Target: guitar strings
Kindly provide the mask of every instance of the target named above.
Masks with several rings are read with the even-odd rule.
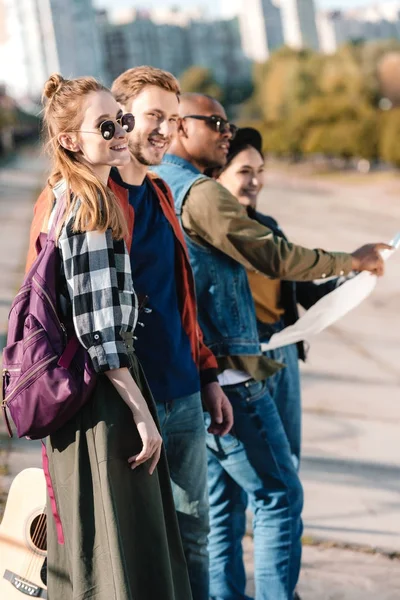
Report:
[[[28,581],[31,579],[31,575],[33,570],[33,566],[35,562],[36,556],[35,538],[38,531],[41,526],[40,514],[35,525],[33,532],[29,529],[28,533],[30,540],[30,542],[33,546],[30,551],[29,560],[26,568],[24,572],[24,576]],[[32,524],[31,527],[32,529]]]
[[[32,559],[35,555],[34,551],[30,548],[28,544],[26,544],[26,548],[24,550],[24,559],[22,562],[22,566],[21,573],[17,574],[24,578],[28,580]],[[27,534],[30,540],[32,536],[31,537],[30,527],[27,533]],[[37,526],[36,524],[35,529],[36,531]]]
[[[31,536],[31,540],[34,546],[34,550],[30,557],[30,561],[27,568],[26,573],[26,579],[29,581],[33,574],[39,566],[40,562],[43,557],[37,550],[40,546],[39,539],[43,542],[46,529],[46,516],[43,511],[38,517],[37,523],[35,524],[35,528]]]
[[[39,518],[38,524],[35,530],[36,538],[35,540],[33,536],[35,546],[40,550],[44,548],[46,538],[47,530],[47,522],[46,515],[43,511]],[[36,552],[34,558],[32,562],[32,566],[36,572],[37,568],[40,573],[41,565],[44,556],[39,553],[41,552]]]
[[[35,544],[40,550],[44,550],[46,536],[46,532],[47,528],[46,526],[47,522],[46,515],[44,512],[40,515],[40,524],[38,528],[38,532],[37,539],[35,542]]]
[[[47,526],[46,513],[44,512],[45,507],[38,517],[34,530],[30,536],[34,549],[30,556],[30,561],[29,561],[25,571],[25,578],[29,581],[32,576],[39,567],[43,557],[37,549],[41,549],[44,545],[46,537]]]
[[[32,574],[38,568],[43,557],[38,551],[45,538],[46,532],[46,516],[43,511],[39,516],[33,532],[31,538],[35,549],[30,562],[27,573],[27,579],[32,576]]]

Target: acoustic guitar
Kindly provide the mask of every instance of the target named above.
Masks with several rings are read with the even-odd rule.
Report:
[[[46,504],[46,483],[44,473],[40,468],[28,468],[17,475],[11,485],[3,518],[0,527],[0,600],[23,600],[24,596],[29,596],[35,598],[47,598],[46,575],[45,563],[46,559],[47,541],[45,508]]]

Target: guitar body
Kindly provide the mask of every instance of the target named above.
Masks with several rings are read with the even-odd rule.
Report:
[[[40,468],[30,468],[19,473],[12,483],[8,496],[6,507],[0,529],[0,600],[23,600],[27,596],[38,598],[47,598],[46,586],[42,578],[44,571],[43,567],[46,557],[47,544],[46,523],[46,483],[44,473]]]

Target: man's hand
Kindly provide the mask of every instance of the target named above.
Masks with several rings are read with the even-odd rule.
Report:
[[[213,382],[204,386],[202,390],[202,398],[204,406],[211,417],[211,424],[207,431],[210,433],[216,435],[224,436],[229,432],[233,425],[233,412],[231,404],[218,382]]]
[[[375,244],[367,244],[361,247],[352,253],[353,261],[352,269],[355,271],[369,271],[378,276],[382,276],[384,273],[384,262],[380,251],[385,250],[390,250],[394,249],[390,245],[383,243],[379,243]]]

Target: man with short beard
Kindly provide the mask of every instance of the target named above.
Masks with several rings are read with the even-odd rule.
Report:
[[[230,142],[236,129],[227,119],[224,108],[212,98],[198,94],[186,94],[181,97],[178,134],[157,173],[169,184],[174,197],[176,213],[180,216],[195,276],[200,324],[207,344],[217,357],[220,381],[233,407],[235,422],[232,431],[223,438],[207,433],[211,529],[209,540],[210,562],[210,594],[213,600],[248,600],[242,550],[242,541],[246,526],[245,512],[248,501],[254,513],[255,580],[257,600],[293,600],[300,569],[303,493],[286,435],[275,403],[267,388],[266,380],[278,367],[261,353],[255,310],[246,270],[259,272],[270,278],[289,280],[308,280],[348,274],[352,270],[365,270],[383,274],[383,262],[378,250],[387,248],[386,244],[368,245],[350,254],[313,250],[294,245],[277,236],[267,227],[250,218],[234,196],[220,184],[204,175],[205,169],[225,166]]]
[[[148,297],[147,312],[142,320],[146,328],[136,333],[135,350],[143,367],[156,403],[166,450],[178,519],[191,582],[193,600],[209,600],[207,536],[209,528],[205,434],[202,401],[210,416],[210,431],[219,436],[226,434],[232,427],[232,408],[217,381],[215,360],[211,352],[204,346],[197,324],[193,278],[181,229],[174,212],[173,200],[167,187],[161,179],[148,176],[149,167],[159,164],[177,132],[179,116],[179,84],[171,74],[148,66],[130,69],[119,76],[113,83],[112,92],[119,103],[135,116],[135,128],[128,137],[131,151],[131,163],[122,169],[111,171],[113,183],[126,190],[134,215],[131,260],[133,284],[138,293]]]

